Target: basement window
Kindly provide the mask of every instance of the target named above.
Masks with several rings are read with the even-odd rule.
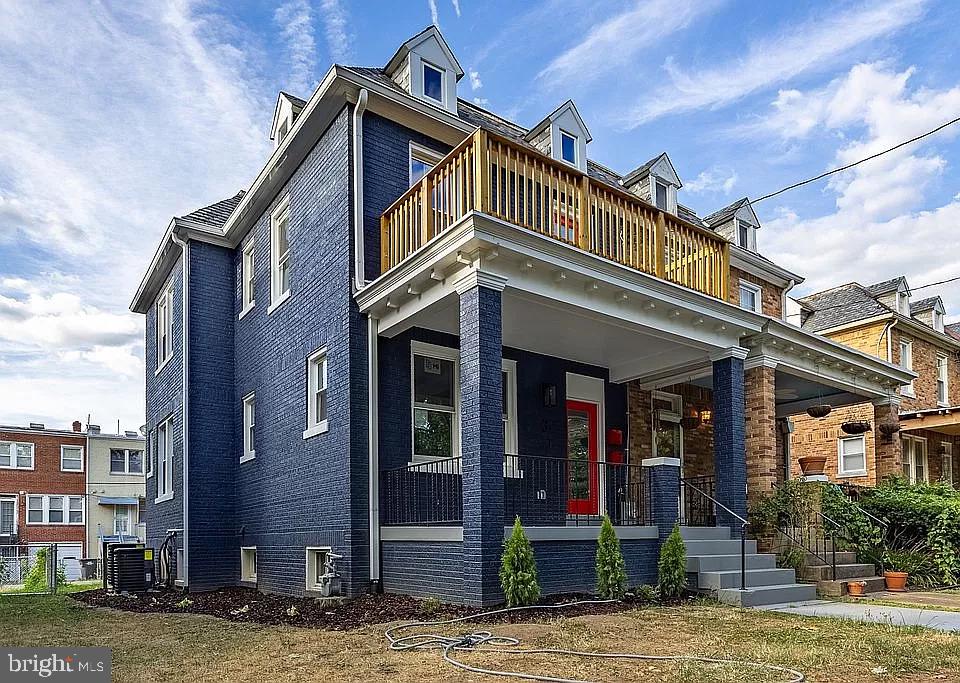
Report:
[[[241,555],[241,575],[240,580],[244,582],[256,582],[257,578],[257,551],[256,547],[244,547],[240,549]]]
[[[322,578],[327,572],[327,557],[330,551],[329,547],[317,548],[319,547],[308,547],[306,550],[306,589],[309,591],[320,591],[322,586]]]

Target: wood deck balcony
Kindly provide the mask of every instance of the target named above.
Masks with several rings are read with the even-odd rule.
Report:
[[[558,162],[526,146],[481,129],[458,145],[418,182],[388,208],[381,217],[381,273],[387,272],[472,211],[480,212],[620,264],[726,301],[729,278],[729,242],[719,235],[656,208],[623,189],[599,181],[562,162]]]

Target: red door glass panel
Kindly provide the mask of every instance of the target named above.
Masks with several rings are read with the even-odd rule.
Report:
[[[598,409],[595,403],[567,400],[567,487],[568,513],[594,515],[598,513]]]

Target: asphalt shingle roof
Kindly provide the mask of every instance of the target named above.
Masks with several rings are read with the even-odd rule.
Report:
[[[874,296],[879,296],[894,291],[898,288],[903,276],[899,276],[894,278],[867,286],[866,288],[869,293]]]
[[[800,303],[812,311],[803,324],[803,329],[817,332],[872,317],[891,314],[891,309],[877,302],[868,290],[857,282],[844,285],[799,299]]]
[[[911,315],[933,309],[939,300],[939,297],[935,296],[933,297],[929,297],[915,302],[911,302],[910,307],[911,311]]]
[[[234,196],[198,209],[180,218],[192,221],[205,224],[213,228],[220,229],[224,225],[231,214],[246,192],[241,190]]]
[[[946,334],[951,337],[959,341],[960,341],[960,322],[945,325],[944,329]]]
[[[732,218],[740,208],[749,202],[748,197],[743,197],[732,204],[717,211],[705,217],[704,222],[712,226],[719,225],[725,223]]]

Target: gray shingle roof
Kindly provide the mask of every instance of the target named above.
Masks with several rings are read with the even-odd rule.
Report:
[[[892,314],[891,309],[877,302],[868,290],[857,282],[844,285],[799,299],[800,303],[812,311],[802,325],[803,329],[816,332],[876,316]]]
[[[898,288],[903,276],[900,276],[884,281],[867,286],[866,288],[869,293],[874,296],[879,296],[894,291]]]
[[[242,190],[234,196],[198,209],[180,218],[204,224],[217,229],[221,229],[233,211],[244,195],[246,193]]]
[[[946,334],[951,337],[955,339],[960,340],[960,322],[945,325],[944,329]]]
[[[934,296],[910,303],[911,315],[915,315],[916,313],[930,310],[934,308],[939,300],[940,297]]]
[[[732,204],[719,210],[707,216],[702,220],[709,225],[714,226],[725,223],[733,217],[739,209],[749,202],[748,197],[743,197]]]
[[[667,153],[662,152],[640,166],[634,169],[623,176],[623,179],[626,184],[631,184],[636,180],[642,177],[649,172],[652,167]]]

